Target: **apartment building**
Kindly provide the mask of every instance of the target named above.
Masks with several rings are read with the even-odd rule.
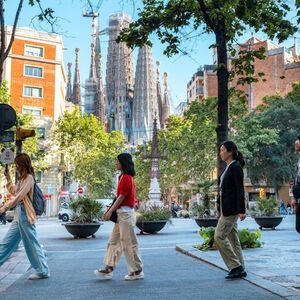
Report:
[[[55,148],[49,141],[49,135],[51,128],[56,120],[62,115],[66,108],[65,94],[66,88],[66,77],[63,62],[63,41],[60,35],[36,31],[29,28],[17,28],[13,45],[10,53],[5,62],[4,71],[4,78],[8,83],[10,94],[10,104],[18,113],[29,113],[33,115],[35,124],[40,137],[41,148],[47,153],[46,158],[49,167],[44,171],[36,174],[39,182],[47,199],[47,214],[52,215],[56,214],[58,207],[58,203],[57,199],[62,185],[62,174],[59,167],[60,163],[60,156]],[[6,44],[10,41],[12,30],[12,26],[6,26]]]

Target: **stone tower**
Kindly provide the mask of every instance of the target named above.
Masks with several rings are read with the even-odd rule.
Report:
[[[93,29],[92,34],[91,55],[91,59],[89,77],[85,82],[85,103],[84,108],[85,112],[89,114],[93,114],[99,118],[100,122],[105,123],[105,111],[104,94],[102,77],[101,58],[101,52],[99,35],[98,20],[97,18],[93,18],[92,29]]]
[[[106,70],[106,98],[107,112],[109,119],[109,130],[122,130],[129,142],[131,140],[132,130],[132,111],[133,89],[133,65],[132,50],[127,47],[124,43],[117,43],[116,40],[121,30],[129,26],[131,19],[129,16],[123,13],[117,13],[109,16],[109,26],[108,28],[109,40]]]
[[[156,81],[157,99],[158,111],[157,116],[160,129],[161,128],[163,128],[162,115],[162,109],[163,101],[161,85],[160,80],[160,62],[158,61],[156,61],[157,68],[156,73],[157,77]]]
[[[135,144],[140,144],[144,141],[148,141],[152,135],[148,133],[152,130],[153,124],[153,119],[154,115],[158,113],[157,99],[157,95],[153,63],[151,47],[145,46],[140,48],[138,54],[138,58],[136,68],[134,89],[133,106],[133,126],[134,140]]]
[[[162,107],[162,128],[166,128],[167,121],[170,115],[170,103],[169,99],[168,82],[168,75],[165,71],[164,76],[164,91]]]
[[[67,64],[68,70],[67,80],[66,93],[66,100],[70,102],[72,102],[72,82],[71,84],[72,76],[71,72],[72,64],[73,63],[69,63]]]
[[[80,49],[76,47],[75,51],[76,55],[75,66],[74,79],[73,84],[72,101],[75,105],[79,105],[79,106],[81,110],[81,91],[80,82],[79,63],[79,53]]]

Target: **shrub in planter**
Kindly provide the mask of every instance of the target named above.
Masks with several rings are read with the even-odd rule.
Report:
[[[273,229],[280,224],[283,218],[278,212],[278,203],[275,197],[271,197],[267,198],[257,198],[256,201],[255,206],[252,207],[250,212],[252,217],[254,217],[254,218],[256,222],[260,227],[260,229],[265,228],[271,228]]]
[[[71,222],[63,224],[68,231],[70,233],[76,238],[80,237],[84,238],[90,236],[95,237],[95,233],[99,228],[101,224],[99,221],[103,215],[103,204],[87,197],[80,197],[79,199],[75,200],[70,203],[70,207],[72,214],[71,218]]]
[[[275,197],[264,198],[260,198],[258,196],[255,200],[255,205],[251,208],[250,212],[252,217],[257,217],[274,216],[278,216],[278,203]]]
[[[102,203],[88,197],[79,197],[78,199],[71,202],[70,204],[70,208],[72,212],[71,221],[74,223],[91,223],[99,221],[102,218],[103,214],[103,210],[104,208]]]
[[[156,206],[152,206],[144,209],[138,210],[136,214],[137,218],[137,222],[156,221],[164,220],[165,221],[169,221],[171,218],[171,212],[169,209],[161,207]]]
[[[238,231],[239,238],[241,245],[242,249],[249,248],[258,248],[262,246],[262,242],[260,241],[261,237],[261,232],[260,230],[250,231],[247,229],[243,229]],[[198,244],[194,246],[196,248],[203,251],[216,249],[214,246],[214,236],[215,228],[213,227],[202,227],[199,233],[200,235],[204,240],[203,244]]]
[[[208,195],[205,195],[204,199],[203,199],[202,203],[196,203],[198,202],[193,203],[192,209],[192,213],[195,220],[199,227],[209,227],[213,226],[214,227],[216,226],[218,221],[216,217],[216,213],[215,209],[211,207],[210,201]]]
[[[170,222],[171,217],[171,213],[168,209],[161,207],[155,206],[151,206],[153,207],[148,207],[144,209],[138,210],[136,214],[137,216],[137,220],[136,225],[141,231],[142,234],[144,232],[149,233],[154,233],[159,231],[164,227],[167,222]]]

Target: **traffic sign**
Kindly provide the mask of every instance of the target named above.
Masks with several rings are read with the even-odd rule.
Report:
[[[6,104],[0,104],[0,130],[2,131],[10,128],[15,125],[16,125],[17,115],[16,117],[16,112],[10,105]]]
[[[14,159],[14,154],[12,150],[10,149],[4,149],[1,154],[1,162],[4,164],[9,164],[13,163]]]
[[[84,188],[83,187],[79,187],[77,190],[77,193],[81,195],[84,193]]]

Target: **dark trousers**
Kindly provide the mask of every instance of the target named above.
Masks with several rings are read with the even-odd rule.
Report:
[[[296,230],[299,234],[300,232],[300,201],[298,198],[298,203],[296,211]]]

